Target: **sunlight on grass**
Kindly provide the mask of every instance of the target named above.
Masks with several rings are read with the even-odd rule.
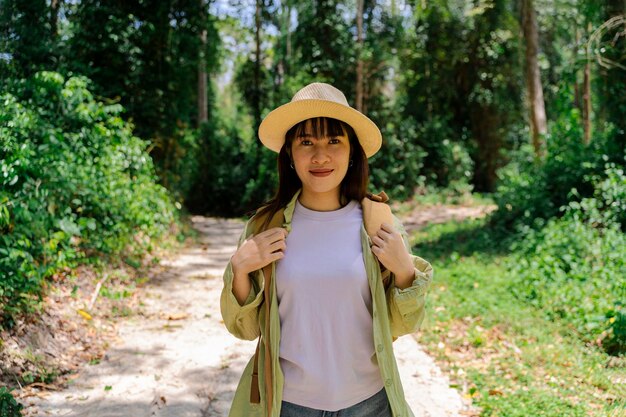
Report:
[[[515,298],[509,288],[512,277],[505,267],[508,255],[505,237],[495,237],[485,226],[486,220],[469,220],[430,226],[414,233],[412,237],[414,253],[430,261],[434,269],[434,279],[428,299],[428,314],[419,338],[425,348],[447,372],[453,385],[482,410],[481,416],[552,416],[556,417],[601,416],[626,416],[626,381],[623,377],[626,358],[613,358],[594,346],[585,346],[564,323],[547,321],[539,311]]]

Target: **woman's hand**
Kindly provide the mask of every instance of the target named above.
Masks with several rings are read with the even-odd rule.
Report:
[[[233,271],[236,275],[240,274],[244,275],[256,270],[260,269],[273,262],[284,257],[284,251],[286,247],[285,239],[287,235],[287,230],[283,228],[277,227],[262,232],[247,240],[240,246],[231,259]]]
[[[377,234],[372,240],[372,251],[383,265],[396,276],[396,286],[403,288],[410,286],[414,273],[414,266],[409,253],[407,251],[401,234],[387,223],[383,223]]]

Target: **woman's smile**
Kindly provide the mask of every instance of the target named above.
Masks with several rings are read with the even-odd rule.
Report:
[[[323,169],[319,168],[321,169],[313,169],[308,171],[314,176],[319,177],[325,177],[331,174],[334,170],[332,169],[326,169],[328,168]]]

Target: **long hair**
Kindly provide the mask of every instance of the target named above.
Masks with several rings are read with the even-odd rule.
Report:
[[[305,120],[293,126],[285,135],[285,142],[281,148],[277,158],[279,178],[279,184],[275,196],[268,201],[257,213],[254,217],[261,218],[266,217],[259,231],[265,231],[271,220],[278,211],[289,203],[297,191],[303,186],[295,170],[291,166],[291,148],[293,141],[303,133],[308,120],[312,130],[311,134],[318,138],[329,136],[341,136],[345,133],[348,137],[350,145],[350,151],[352,163],[340,185],[340,205],[344,206],[352,200],[360,201],[366,196],[369,179],[369,167],[366,155],[352,127],[344,122],[333,118],[323,117],[319,117]]]

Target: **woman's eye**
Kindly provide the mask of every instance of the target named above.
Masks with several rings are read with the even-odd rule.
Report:
[[[300,143],[302,145],[308,146],[309,145],[313,143],[309,140],[301,140]]]
[[[329,143],[334,144],[340,143],[340,140],[336,138],[331,138],[329,141]]]

